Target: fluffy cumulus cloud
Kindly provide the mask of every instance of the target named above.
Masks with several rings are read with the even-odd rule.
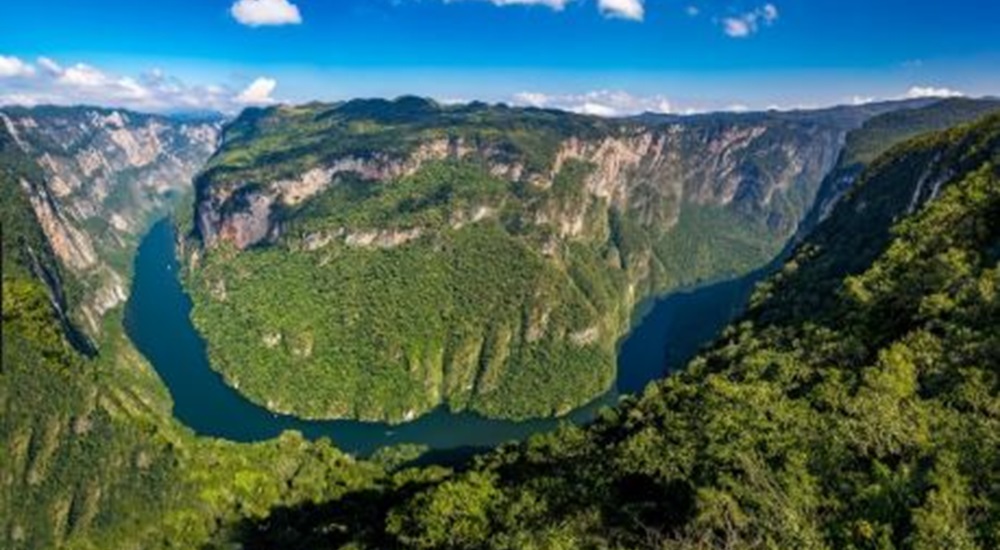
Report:
[[[35,68],[29,64],[16,57],[0,55],[0,78],[31,77],[35,72]]]
[[[277,80],[261,77],[255,80],[240,93],[236,98],[236,102],[245,105],[267,105],[275,102],[271,95],[274,90],[277,86]]]
[[[577,113],[604,117],[627,116],[645,112],[666,113],[673,112],[672,105],[666,97],[660,95],[646,96],[637,96],[623,91],[602,90],[579,94],[568,94],[552,95],[535,92],[524,92],[516,94],[513,98],[515,104],[534,107],[559,109]]]
[[[259,78],[242,89],[217,84],[201,85],[189,84],[178,78],[157,69],[135,76],[119,75],[86,63],[63,64],[46,57],[37,58],[34,65],[19,60],[15,63],[12,57],[0,56],[0,74],[20,78],[0,78],[0,104],[18,104],[22,105],[55,104],[63,105],[84,104],[120,107],[153,112],[210,110],[233,113],[248,105],[263,105],[277,102],[272,95],[278,83],[273,79]]]
[[[644,18],[644,6],[642,0],[599,0],[599,8],[602,13],[609,16],[640,21]]]
[[[914,86],[908,90],[906,97],[911,99],[922,98],[945,98],[962,97],[966,95],[963,92],[945,87],[934,87]]]
[[[235,19],[242,24],[254,27],[265,26],[274,26],[294,24],[300,24],[302,20],[298,7],[287,0],[239,0],[232,5],[230,12]]]
[[[779,19],[779,12],[777,8],[774,4],[768,3],[751,11],[734,16],[722,19],[723,32],[727,35],[734,38],[746,38],[756,33],[761,27],[773,25]]]

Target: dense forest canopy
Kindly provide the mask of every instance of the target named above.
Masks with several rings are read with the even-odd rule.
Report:
[[[999,104],[988,100],[909,101],[800,112],[604,119],[557,111],[483,104],[445,105],[416,97],[249,109],[225,129],[222,146],[198,178],[185,282],[194,300],[194,320],[207,341],[213,365],[235,389],[269,410],[314,419],[347,418],[401,422],[439,407],[516,420],[563,415],[607,392],[615,383],[617,342],[628,331],[632,310],[645,299],[673,289],[751,272],[776,256],[800,228],[820,219],[812,205],[836,201],[844,191],[827,172],[859,171],[884,148],[919,133],[976,118]]]

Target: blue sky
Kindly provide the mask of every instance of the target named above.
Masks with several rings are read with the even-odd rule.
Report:
[[[704,110],[812,106],[929,94],[1000,95],[1000,2],[992,0],[450,0],[35,0],[4,2],[0,9],[0,103],[101,103],[150,110],[209,108],[234,111],[245,105],[415,93],[449,101],[478,99],[550,106],[608,115],[648,110],[687,112]]]

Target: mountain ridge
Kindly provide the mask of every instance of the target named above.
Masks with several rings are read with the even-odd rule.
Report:
[[[615,342],[626,330],[633,305],[653,293],[755,268],[771,258],[794,232],[855,118],[832,123],[766,115],[709,117],[661,127],[552,111],[480,104],[445,106],[417,98],[257,108],[228,125],[219,151],[198,178],[193,233],[204,246],[188,248],[188,286],[195,300],[195,317],[221,373],[251,399],[274,410],[315,418],[359,416],[364,419],[399,421],[444,403],[454,408],[519,418],[562,413],[599,395],[613,383]],[[481,282],[502,273],[505,265],[533,266],[477,317],[471,305],[488,300]],[[278,292],[308,314],[292,319],[267,303]],[[561,364],[590,364],[554,374],[534,358],[540,354]],[[428,320],[429,333],[415,336],[406,315]],[[242,336],[227,328],[224,319],[251,329]],[[346,295],[322,291],[341,286],[354,289]],[[448,266],[435,272],[405,263]],[[372,297],[363,305],[346,299],[355,295]],[[450,305],[451,296],[469,296],[462,304]],[[485,314],[505,310],[502,323]],[[375,287],[365,281],[389,281],[395,285]],[[301,275],[315,275],[314,289]],[[460,258],[481,257],[471,265]],[[424,304],[418,296],[437,296]]]

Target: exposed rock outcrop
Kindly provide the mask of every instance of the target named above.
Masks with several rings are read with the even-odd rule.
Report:
[[[646,225],[660,231],[669,230],[677,221],[683,204],[729,207],[748,212],[785,216],[782,206],[773,204],[776,195],[796,195],[810,202],[822,178],[835,163],[846,129],[771,121],[732,122],[721,129],[705,123],[678,124],[656,127],[624,127],[614,134],[599,138],[571,137],[561,142],[549,170],[531,172],[493,145],[475,147],[460,139],[434,139],[419,144],[409,155],[395,156],[377,152],[366,158],[352,155],[309,168],[296,177],[247,186],[211,183],[201,186],[197,210],[198,230],[209,248],[222,239],[242,249],[279,236],[282,229],[275,223],[271,212],[277,205],[296,206],[317,195],[348,173],[374,183],[384,183],[413,174],[428,162],[450,159],[474,158],[483,161],[493,175],[515,181],[525,181],[545,190],[571,160],[592,166],[584,184],[589,200],[537,213],[535,223],[552,224],[564,238],[582,234],[586,211],[592,201],[603,201],[622,212],[628,212]],[[777,221],[791,233],[799,219],[782,219]],[[478,216],[490,216],[496,207],[484,206]],[[455,219],[457,227],[467,220]]]
[[[178,197],[190,192],[192,178],[215,150],[222,124],[218,121],[184,122],[165,117],[86,107],[40,107],[31,109],[7,107],[0,112],[0,120],[26,155],[35,161],[40,169],[38,181],[22,181],[36,216],[59,260],[77,275],[86,288],[78,311],[89,333],[98,334],[104,313],[126,301],[128,265],[114,259],[135,247],[138,239],[152,220],[167,213]]]
[[[195,317],[223,375],[240,381],[248,398],[308,417],[340,415],[397,422],[442,404],[489,415],[522,418],[563,412],[604,392],[614,380],[616,341],[627,330],[635,303],[658,292],[752,271],[776,257],[811,216],[853,182],[860,169],[847,162],[837,181],[827,177],[843,157],[856,158],[872,140],[854,138],[855,153],[847,156],[845,144],[868,117],[914,104],[844,107],[815,112],[723,113],[689,117],[650,116],[611,120],[553,111],[478,104],[443,106],[413,97],[394,101],[368,100],[255,110],[232,123],[223,146],[197,181],[198,250],[187,253]],[[917,186],[899,200],[917,205],[936,194],[948,173],[916,174]],[[282,333],[281,346],[260,337]],[[249,337],[227,327],[250,326]]]
[[[280,228],[272,222],[271,210],[277,205],[296,206],[319,194],[337,181],[338,177],[348,174],[375,182],[385,182],[414,174],[427,162],[461,158],[480,152],[488,156],[495,155],[496,151],[479,151],[465,144],[463,140],[434,139],[420,144],[408,156],[397,156],[381,152],[374,152],[366,156],[348,156],[331,161],[322,166],[312,167],[293,178],[276,180],[250,189],[240,185],[213,185],[200,188],[196,215],[199,233],[206,246],[213,246],[220,240],[230,243],[241,249],[280,235]],[[496,162],[489,165],[495,175],[520,175],[523,168]]]

